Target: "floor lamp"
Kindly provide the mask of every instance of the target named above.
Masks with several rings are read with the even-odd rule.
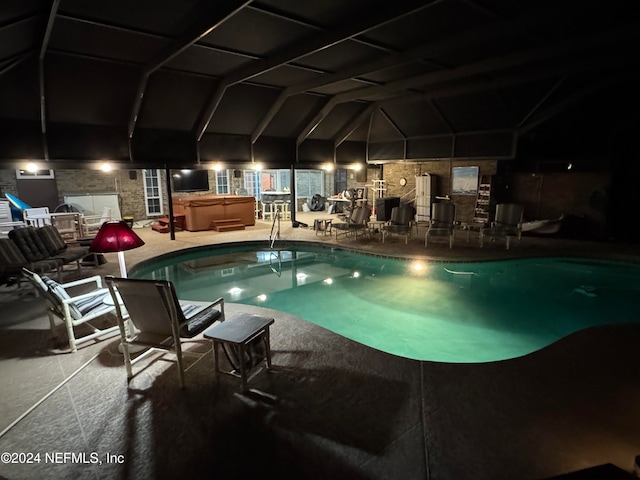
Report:
[[[92,242],[90,248],[90,252],[99,253],[112,253],[117,252],[118,256],[120,271],[120,276],[127,279],[127,273],[124,255],[124,251],[137,248],[145,244],[145,243],[129,226],[126,222],[121,220],[104,222]],[[129,348],[130,353],[134,353],[144,350],[146,347],[137,347],[133,346]],[[118,351],[123,352],[122,343],[118,347]]]
[[[90,252],[97,253],[113,253],[117,251],[120,269],[120,276],[127,279],[127,273],[124,255],[124,251],[138,248],[146,243],[128,226],[126,222],[122,221],[112,221],[104,222],[92,242],[90,248]]]

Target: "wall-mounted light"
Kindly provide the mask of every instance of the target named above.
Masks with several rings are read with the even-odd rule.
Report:
[[[222,164],[218,162],[213,167],[213,171],[214,169],[217,173],[218,172],[222,170]]]
[[[323,169],[328,172],[332,172],[334,169],[334,165],[331,163],[327,163],[323,165],[322,168]]]
[[[29,162],[26,167],[26,170],[31,173],[34,173],[38,171],[39,169],[38,165],[37,164],[33,162]]]
[[[256,171],[261,171],[263,168],[262,164],[258,163],[256,163],[251,167]]]
[[[104,172],[109,172],[112,170],[112,166],[111,163],[107,162],[103,162],[100,166],[100,170]]]
[[[355,172],[356,170],[356,172],[361,170],[362,169],[362,165],[358,163],[357,163],[352,166],[352,168]]]

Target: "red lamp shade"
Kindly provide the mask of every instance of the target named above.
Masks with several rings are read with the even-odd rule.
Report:
[[[137,248],[145,244],[145,242],[130,228],[125,221],[110,221],[104,223],[93,240],[90,247],[90,252],[102,253],[120,252]]]

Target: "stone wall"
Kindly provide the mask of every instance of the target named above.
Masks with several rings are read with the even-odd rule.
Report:
[[[416,184],[415,177],[427,173],[435,176],[435,196],[448,197],[456,204],[456,214],[457,220],[464,222],[473,220],[476,197],[468,195],[451,195],[451,173],[453,167],[479,166],[479,176],[486,175],[494,176],[497,172],[497,161],[492,160],[484,161],[430,161],[410,163],[404,162],[383,164],[381,178],[385,179],[385,197],[400,197],[403,202],[413,201],[415,197],[415,190]],[[404,178],[408,181],[404,187],[400,185],[400,178]]]
[[[17,195],[17,191],[16,176],[15,170],[4,169],[6,170],[0,170],[0,194],[9,193],[13,195]]]
[[[507,180],[510,200],[525,205],[525,218],[534,219],[556,218],[563,214],[567,217],[567,222],[574,222],[576,228],[580,229],[582,235],[600,238],[606,235],[606,222],[608,203],[608,192],[611,182],[611,177],[608,173],[578,172],[552,172],[550,173],[523,173],[511,174]]]

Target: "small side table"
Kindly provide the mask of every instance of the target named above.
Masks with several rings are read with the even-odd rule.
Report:
[[[470,223],[461,223],[456,225],[456,229],[462,230],[467,232],[466,238],[467,244],[470,239],[470,234],[473,232],[479,236],[480,236],[485,225],[484,223],[476,222]]]
[[[383,241],[384,232],[384,228],[383,228],[387,223],[387,221],[375,220],[370,220],[367,225],[368,225],[369,230],[372,234],[376,232],[376,230],[378,231],[379,235],[379,241]]]
[[[92,266],[97,267],[107,262],[102,253],[89,252],[88,255],[83,258],[82,261],[83,266]],[[85,247],[90,247],[92,242],[95,237],[81,237],[76,239],[76,241],[80,246]]]
[[[332,218],[318,218],[314,220],[314,228],[316,236],[318,235],[318,232],[323,232],[326,236],[327,232],[331,233]]]
[[[242,380],[242,388],[244,392],[247,388],[248,374],[247,367],[244,360],[247,347],[253,340],[257,339],[264,342],[266,351],[264,360],[266,364],[267,370],[271,368],[270,334],[269,329],[270,325],[274,323],[274,319],[245,313],[241,313],[230,318],[206,330],[203,334],[204,338],[210,339],[213,343],[216,377],[218,380],[221,373],[237,376],[233,371],[223,371],[220,369],[219,356],[219,349],[220,345],[228,344],[238,349],[240,361],[240,376]]]

